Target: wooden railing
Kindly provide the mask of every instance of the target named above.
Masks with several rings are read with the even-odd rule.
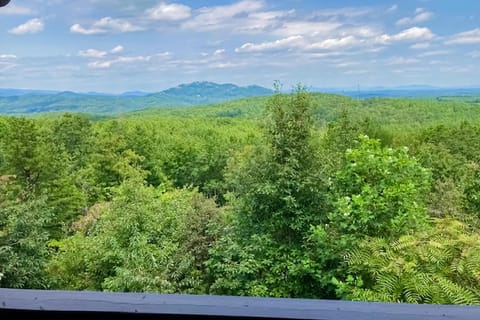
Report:
[[[364,320],[368,319],[379,320],[438,320],[443,319],[480,320],[480,306],[422,305],[387,303],[353,302],[325,300],[264,298],[219,296],[174,295],[131,293],[113,293],[78,291],[56,291],[40,290],[0,289],[0,319],[16,319],[22,317],[28,319],[84,319],[88,320],[105,319],[249,319],[285,319]]]

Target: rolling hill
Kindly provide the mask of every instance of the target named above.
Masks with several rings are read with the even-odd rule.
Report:
[[[118,95],[110,95],[98,93],[77,93],[68,91],[62,92],[34,91],[10,89],[0,89],[0,114],[14,115],[43,113],[48,112],[77,112],[97,114],[113,114],[132,111],[152,107],[183,107],[215,103],[255,96],[267,96],[272,94],[272,90],[257,86],[250,86],[242,87],[232,84],[220,84],[209,82],[195,82],[188,84],[184,84],[157,93],[129,92]]]

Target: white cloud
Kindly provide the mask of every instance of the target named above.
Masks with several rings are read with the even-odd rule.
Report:
[[[361,75],[369,73],[369,71],[367,70],[346,70],[348,71],[344,71],[343,74],[348,75]]]
[[[18,35],[27,34],[32,34],[40,32],[45,29],[44,28],[44,24],[42,20],[38,18],[34,18],[34,19],[29,20],[25,23],[18,26],[9,30],[9,34],[10,33]]]
[[[0,15],[28,15],[33,14],[33,12],[30,8],[26,7],[19,6],[14,3],[11,3],[9,6],[5,7],[0,10]]]
[[[245,63],[227,62],[217,62],[209,64],[209,67],[214,68],[222,69],[227,68],[233,68],[243,66],[245,66]]]
[[[124,64],[138,62],[147,62],[151,60],[152,56],[135,56],[127,57],[123,56],[115,59],[109,60],[105,60],[95,61],[88,63],[88,67],[96,69],[109,68],[116,64]]]
[[[222,48],[223,49],[219,49],[215,50],[213,54],[216,56],[223,55],[221,54],[225,53],[226,50]]]
[[[109,68],[112,66],[113,62],[111,60],[109,61],[96,61],[88,63],[88,67],[95,69],[98,69]]]
[[[445,44],[479,44],[480,42],[480,28],[476,28],[476,29],[455,34],[449,40],[445,41]]]
[[[297,21],[290,22],[285,22],[279,29],[275,30],[275,34],[278,34],[286,37],[287,36],[303,35],[308,36],[315,36],[328,35],[334,30],[341,26],[343,24],[336,22],[319,22]]]
[[[86,35],[97,34],[101,33],[105,33],[106,31],[99,29],[92,29],[94,28],[87,29],[83,28],[80,24],[75,24],[70,27],[70,32],[73,33],[78,33]]]
[[[155,54],[154,56],[159,57],[165,58],[168,57],[172,56],[172,53],[167,51],[165,52],[163,52]]]
[[[156,6],[149,9],[146,12],[149,18],[156,20],[163,20],[170,21],[183,20],[189,18],[191,15],[191,8],[187,6],[182,4],[172,3],[169,4],[164,2],[162,2]]]
[[[324,40],[320,42],[314,43],[309,46],[310,49],[336,49],[340,48],[347,47],[358,44],[364,42],[364,40],[360,40],[351,35],[348,36],[340,38],[331,38]]]
[[[261,9],[265,6],[264,1],[243,0],[229,5],[216,6],[201,8],[196,11],[196,15],[191,19],[185,22],[182,27],[187,29],[202,30],[213,30],[222,28],[228,25],[232,25],[234,18],[239,18],[239,16],[259,11]],[[243,25],[247,25],[244,16],[242,18]]]
[[[0,54],[0,59],[6,59],[4,60],[11,59],[16,59],[17,57],[16,55],[12,54]]]
[[[431,51],[427,51],[417,55],[420,57],[426,57],[442,55],[446,55],[451,53],[451,51],[447,50],[435,50]]]
[[[87,35],[107,33],[119,33],[139,31],[144,30],[142,27],[134,25],[127,21],[120,19],[116,19],[109,17],[104,17],[99,20],[95,21],[89,28],[84,27],[79,24],[75,24],[71,26],[70,31],[73,33],[77,33]]]
[[[317,17],[336,18],[342,17],[349,18],[363,17],[372,13],[376,10],[372,7],[342,7],[342,8],[318,10],[313,12],[311,16]]]
[[[401,26],[406,25],[411,25],[427,21],[434,15],[430,12],[424,11],[424,9],[422,8],[417,8],[415,12],[415,16],[411,17],[407,17],[400,19],[395,24]]]
[[[82,50],[78,52],[78,55],[82,57],[95,58],[99,58],[103,57],[107,55],[107,52],[94,49],[88,49],[86,50]]]
[[[255,12],[249,13],[245,19],[238,19],[237,23],[234,27],[235,30],[242,33],[259,33],[273,29],[279,27],[286,18],[292,17],[295,13],[294,9],[286,11],[267,11]]]
[[[381,32],[378,30],[368,26],[357,26],[355,27],[350,27],[347,29],[341,29],[342,34],[346,35],[346,33],[363,38],[370,38],[379,35]]]
[[[392,41],[396,42],[397,41],[401,42],[402,41],[409,41],[428,40],[434,38],[435,36],[430,30],[429,28],[411,27],[413,28],[406,29],[394,35],[389,35],[385,34],[377,37],[377,42],[382,43],[387,43]]]
[[[388,59],[385,64],[388,65],[399,65],[414,64],[420,61],[420,60],[413,58],[398,57],[395,57]]]
[[[377,52],[382,49],[377,45],[386,45],[398,42],[430,40],[436,36],[427,28],[413,27],[392,35],[388,34],[381,34],[379,30],[373,28],[367,25],[361,26],[350,26],[329,22],[304,22],[296,21],[294,22],[286,22],[283,27],[273,33],[287,34],[287,36],[275,41],[256,43],[252,42],[248,42],[235,49],[236,52],[259,52],[279,50],[288,50],[295,49],[304,53],[317,50],[335,51],[339,54],[344,54],[353,48],[362,48],[361,52]],[[288,35],[292,31],[298,31],[300,34]]]
[[[248,16],[250,18],[259,20],[263,21],[274,20],[281,18],[287,17],[292,15],[296,13],[294,9],[291,10],[287,11],[266,11],[249,13]]]
[[[387,12],[394,12],[398,9],[398,5],[397,4],[393,4],[392,6],[387,9]]]
[[[419,50],[426,49],[430,47],[430,43],[426,42],[422,42],[420,43],[416,43],[410,46],[411,49]]]
[[[235,49],[235,52],[259,52],[276,50],[280,50],[292,48],[299,45],[303,39],[303,37],[299,35],[296,35],[270,42],[265,42],[256,44],[248,42],[244,44],[240,47]]]
[[[120,53],[124,51],[124,47],[122,45],[118,45],[116,46],[110,50],[110,53],[115,54]]]
[[[350,61],[348,62],[344,62],[338,63],[334,66],[341,68],[348,68],[354,66],[359,65],[359,62],[354,62]]]

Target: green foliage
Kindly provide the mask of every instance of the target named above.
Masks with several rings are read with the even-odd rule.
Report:
[[[323,196],[321,191],[323,186],[320,178],[311,136],[313,122],[311,116],[309,95],[300,87],[297,92],[289,97],[278,93],[268,102],[265,129],[266,147],[260,146],[247,147],[230,161],[227,173],[227,180],[232,188],[230,203],[232,214],[232,224],[216,247],[211,252],[212,256],[208,263],[210,272],[216,277],[211,289],[213,293],[243,295],[271,295],[281,297],[313,296],[317,294],[315,281],[310,281],[311,285],[306,285],[314,276],[314,270],[308,266],[303,245],[304,238],[308,232],[311,224],[318,224],[326,218],[322,216]]]
[[[0,194],[0,287],[21,288],[46,288],[49,282],[45,276],[45,269],[49,256],[49,252],[47,246],[48,235],[46,228],[49,224],[52,217],[52,210],[47,206],[44,198],[32,199],[21,201],[10,201],[2,199]],[[3,187],[0,183],[0,192]]]
[[[112,201],[97,218],[93,225],[77,232],[74,236],[55,243],[59,251],[50,264],[50,274],[58,287],[72,289],[89,289],[115,291],[204,293],[207,287],[208,278],[205,272],[203,262],[207,256],[207,250],[215,240],[215,231],[222,218],[221,212],[212,201],[204,198],[195,191],[180,190],[161,193],[157,190],[143,184],[138,175],[125,180],[118,188]]]
[[[53,142],[58,145],[62,146],[72,160],[72,169],[76,170],[83,166],[88,161],[88,157],[91,155],[93,143],[94,144],[92,132],[92,124],[86,116],[66,113],[59,118],[53,121],[52,128]]]
[[[382,148],[378,140],[370,139],[366,136],[360,136],[356,148],[347,150],[345,155],[346,161],[344,167],[339,170],[332,183],[334,202],[334,210],[329,215],[329,227],[335,229],[339,234],[356,239],[360,236],[378,236],[388,238],[397,237],[398,235],[411,233],[425,225],[427,216],[424,201],[430,186],[430,172],[425,169],[413,158],[409,156],[407,148],[400,149]]]
[[[477,105],[470,101],[415,99],[372,99],[358,100],[331,94],[307,94],[301,86],[294,94],[250,98],[194,108],[151,109],[102,119],[75,114],[52,114],[32,119],[0,116],[0,285],[12,287],[196,293],[290,297],[341,298],[371,300],[470,304],[478,302],[478,239],[480,203],[480,130]],[[430,227],[427,214],[442,219]],[[159,97],[144,97],[145,107]],[[124,108],[123,101],[118,101],[117,108]],[[64,93],[65,100],[76,98]],[[100,102],[91,100],[93,109]]]
[[[46,196],[46,200],[54,213],[50,227],[55,236],[59,236],[64,225],[73,220],[85,204],[85,198],[80,189],[75,183],[75,172],[73,164],[75,158],[67,152],[64,145],[55,139],[48,122],[40,122],[24,118],[8,118],[6,122],[6,131],[0,142],[0,147],[5,161],[0,173],[16,178],[4,189],[11,200],[24,197]]]
[[[336,173],[330,180],[329,196],[331,203],[331,209],[326,222],[312,227],[309,236],[306,240],[306,247],[310,248],[308,256],[309,265],[314,266],[317,270],[316,279],[323,291],[331,296],[334,291],[334,283],[331,279],[344,279],[345,273],[349,271],[343,264],[343,257],[348,250],[354,247],[366,237],[373,236],[392,239],[404,234],[408,234],[426,227],[427,217],[426,207],[424,201],[429,188],[430,176],[428,170],[422,168],[416,160],[410,156],[405,148],[394,148],[382,147],[379,140],[372,139],[360,134],[353,149],[347,149]]]
[[[480,168],[477,162],[467,167],[470,169],[466,179],[464,193],[463,192],[464,200],[463,204],[467,212],[471,213],[477,220],[480,218]]]
[[[478,289],[480,278],[480,238],[478,234],[469,232],[463,224],[457,221],[449,219],[436,220],[433,227],[412,235],[402,236],[396,240],[390,241],[380,238],[370,238],[363,241],[345,257],[350,275],[346,282],[337,282],[338,290],[342,298],[358,300],[418,303],[463,304],[480,304],[480,293]]]

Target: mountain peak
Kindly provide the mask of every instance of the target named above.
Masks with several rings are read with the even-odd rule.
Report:
[[[230,83],[225,83],[221,84],[207,81],[196,81],[194,82],[181,84],[175,87],[162,91],[162,93],[172,95],[178,95],[192,97],[226,98],[230,99],[235,98],[241,98],[255,96],[268,95],[272,94],[272,90],[260,86],[252,85],[243,87]]]

